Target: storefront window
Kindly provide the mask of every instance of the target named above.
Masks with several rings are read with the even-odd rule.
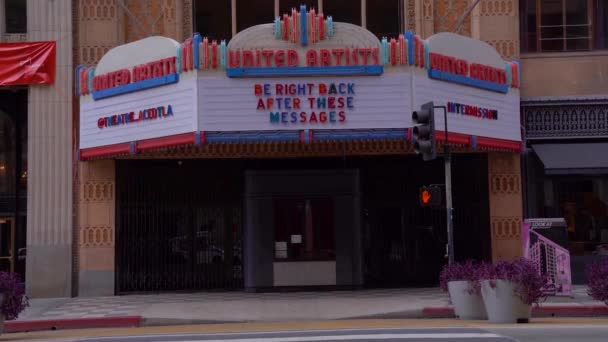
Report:
[[[6,89],[0,91],[0,253],[0,257],[8,257],[14,246],[14,253],[22,257],[11,260],[3,258],[0,267],[0,271],[8,271],[12,270],[20,274],[23,279],[25,275],[26,220],[27,203],[26,199],[27,193],[27,89]]]
[[[335,260],[334,247],[334,216],[333,201],[327,197],[323,199],[287,199],[275,200],[274,206],[275,216],[275,260],[281,261]]]
[[[6,33],[26,33],[27,31],[26,0],[4,0],[5,7]]]
[[[608,244],[608,179],[600,177],[585,178],[581,177],[572,177],[568,178],[552,178],[553,199],[549,199],[547,211],[557,216],[562,216],[566,221],[570,246],[570,253],[574,256],[580,256],[597,254],[603,244]]]
[[[203,36],[213,40],[221,40],[223,39],[227,41],[231,38],[232,29],[231,0],[216,0],[212,1],[202,0],[198,0],[194,2],[195,16],[195,31],[200,33]]]
[[[549,52],[589,50],[595,48],[605,48],[606,27],[605,20],[607,8],[604,0],[520,0],[521,47],[523,52]]]
[[[343,0],[325,0],[323,3],[323,11],[325,15],[331,16],[335,22],[344,22],[353,24],[357,25],[361,25],[361,5],[359,1]]]
[[[366,25],[367,29],[375,34],[380,38],[385,37],[397,37],[400,32],[400,5],[399,7],[400,0],[375,0],[373,1],[366,1],[367,7]]]

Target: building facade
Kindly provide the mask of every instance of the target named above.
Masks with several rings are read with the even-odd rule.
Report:
[[[255,290],[287,286],[403,286],[433,283],[444,260],[445,227],[443,210],[421,209],[417,204],[418,187],[426,183],[442,183],[442,162],[424,163],[412,153],[409,114],[424,98],[408,93],[417,79],[422,90],[428,78],[407,63],[397,46],[428,45],[431,52],[482,64],[501,65],[517,56],[517,4],[511,1],[484,1],[465,20],[459,32],[495,46],[502,58],[491,47],[484,62],[463,55],[453,44],[460,38],[434,34],[452,29],[469,2],[411,1],[218,1],[80,2],[77,32],[80,94],[79,140],[76,145],[80,159],[75,175],[76,198],[75,249],[73,271],[74,293],[80,296],[164,290],[224,288]],[[458,258],[499,259],[521,255],[521,196],[517,128],[502,129],[512,137],[478,131],[488,121],[476,128],[457,123],[450,141],[457,146],[454,169],[456,208],[456,254]],[[318,52],[321,70],[337,62],[321,62],[321,49],[371,49],[368,62],[383,68],[364,69],[378,76],[325,74],[342,82],[336,84],[337,92],[362,89],[363,94],[354,96],[351,110],[312,119],[313,111],[306,114],[306,124],[278,129],[292,120],[291,112],[260,115],[269,103],[249,96],[258,85],[262,96],[279,100],[281,94],[266,95],[265,91],[295,91],[290,101],[308,101],[297,94],[304,79],[293,74],[280,74],[285,89],[272,77],[265,82],[233,74],[257,65],[257,52],[269,49],[284,51],[284,57],[269,57],[270,69],[295,57],[298,66],[315,64],[298,36],[287,42],[274,35],[278,32],[293,32],[293,17],[300,18],[302,4],[316,13],[304,12],[309,23],[318,23],[319,12],[333,17],[336,37],[320,39],[320,25],[307,27],[308,48]],[[175,87],[199,95],[168,99],[183,106],[147,102],[142,97],[168,96],[171,85],[95,100],[96,92],[117,81],[109,73],[125,69],[139,80],[142,74],[120,54],[121,49],[135,61],[154,62],[138,55],[136,50],[148,51],[149,36],[163,36],[175,39],[188,58],[201,64],[184,68]],[[179,127],[164,119],[143,119],[164,128],[136,132],[136,108],[158,108],[145,113],[178,113],[192,107],[197,114]],[[452,112],[462,104],[482,108],[473,98],[453,95],[460,86],[439,81],[453,98]],[[504,98],[474,87],[466,90],[488,96],[487,109],[495,110]],[[386,35],[386,50],[395,49],[401,67],[379,60]],[[349,125],[330,130],[316,126],[315,120],[345,120]],[[317,95],[330,80],[317,73],[309,76]],[[126,116],[117,116],[119,109],[97,111],[98,104],[122,103]],[[171,40],[159,40],[156,60],[175,56],[159,47],[173,44]],[[501,106],[496,124],[513,118],[513,110]],[[99,75],[99,89],[92,83],[88,94],[81,94],[88,81]],[[389,83],[405,92],[390,99]],[[483,50],[486,46],[469,39],[461,42]],[[257,72],[267,72],[262,54]],[[349,63],[364,66],[361,54]],[[227,51],[243,51],[239,61]],[[446,102],[430,92],[428,98]],[[406,30],[418,33],[406,38]],[[221,69],[222,59],[230,70]],[[219,59],[213,62],[214,48]],[[350,106],[346,95],[343,106]]]
[[[85,139],[82,94],[81,71],[96,68],[91,78],[119,69],[133,70],[134,65],[124,64],[132,55],[123,55],[115,62],[101,61],[112,49],[157,36],[169,38],[181,45],[195,38],[195,31],[222,50],[221,39],[229,49],[297,48],[254,25],[274,25],[301,5],[332,17],[339,39],[311,44],[311,48],[384,48],[382,37],[388,37],[387,50],[406,32],[414,32],[409,41],[432,46],[450,56],[476,62],[474,57],[459,55],[458,49],[435,33],[457,29],[460,34],[488,44],[498,51],[486,64],[498,64],[516,60],[519,54],[518,3],[514,0],[484,0],[458,25],[459,15],[467,10],[470,1],[395,0],[391,1],[286,1],[115,0],[49,1],[27,0],[27,39],[32,40],[53,40],[57,42],[57,77],[55,85],[44,88],[28,86],[27,145],[27,169],[26,230],[27,241],[26,284],[31,297],[108,295],[144,291],[221,288],[258,289],[287,286],[402,286],[433,283],[443,262],[445,227],[443,210],[419,209],[416,196],[420,185],[443,182],[442,162],[424,163],[413,154],[408,122],[375,128],[373,123],[329,133],[312,127],[294,130],[248,129],[247,120],[237,119],[222,130],[220,121],[204,116],[185,124],[192,130],[170,135],[131,137],[127,149],[92,153],[90,148],[126,143],[96,138]],[[504,139],[461,127],[461,133],[451,136],[457,152],[454,160],[456,252],[458,258],[499,259],[520,256],[522,205],[520,158],[515,138]],[[177,85],[186,85],[189,77],[195,92],[213,92],[200,77],[212,75],[228,83],[225,69],[210,73],[194,68],[181,75]],[[369,63],[384,66],[382,76],[347,76],[342,83],[348,84],[349,77],[363,77],[356,89],[371,77],[385,77],[409,73],[413,81],[415,66],[388,67],[382,60]],[[191,96],[197,112],[214,102],[196,99],[235,97],[226,87],[211,97]],[[404,96],[403,119],[423,100],[411,94]],[[100,128],[96,119],[93,130],[110,131],[135,125],[114,125],[114,112],[104,112],[112,127]],[[360,114],[371,116],[377,109],[364,110],[367,100],[362,96],[354,101],[362,104]],[[473,100],[457,96],[452,103],[482,107]],[[134,92],[141,93],[168,90],[172,85]],[[120,96],[128,102],[146,106],[145,101]],[[511,112],[505,109],[497,111],[501,121]],[[294,75],[285,77],[286,84],[298,83]],[[307,284],[297,274],[313,274]],[[168,114],[169,103],[155,107]],[[157,56],[171,57],[160,48]],[[318,74],[314,82],[325,83]],[[486,109],[495,110],[491,101]],[[217,123],[216,130],[206,128]]]
[[[606,139],[608,131],[608,87],[604,78],[608,57],[606,53],[608,28],[606,21],[608,10],[604,1],[557,1],[530,0],[520,1],[522,66],[522,121],[525,126],[526,154],[525,164],[526,174],[526,216],[531,217],[563,217],[567,222],[574,283],[585,283],[584,268],[587,263],[602,254],[602,246],[608,243],[607,181]]]
[[[0,108],[2,137],[0,157],[0,204],[1,266],[3,271],[15,271],[25,278],[28,293],[38,297],[57,297],[70,295],[72,255],[73,199],[72,191],[73,149],[72,125],[73,81],[72,1],[1,0],[0,5],[0,44],[2,52],[2,77],[0,87]]]

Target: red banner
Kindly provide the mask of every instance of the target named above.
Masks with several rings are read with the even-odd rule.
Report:
[[[15,85],[48,84],[53,84],[55,79],[56,55],[56,42],[21,42],[19,43],[0,43],[0,86]]]

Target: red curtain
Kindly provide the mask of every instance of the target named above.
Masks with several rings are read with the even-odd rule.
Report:
[[[53,84],[55,79],[56,53],[56,42],[22,42],[18,43],[0,43],[0,86],[41,84]]]

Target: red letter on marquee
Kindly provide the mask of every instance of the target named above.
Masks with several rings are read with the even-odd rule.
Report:
[[[262,53],[263,57],[264,55],[265,63],[266,67],[271,67],[272,56],[274,52],[271,50],[263,50]],[[276,66],[278,66],[277,64]],[[276,64],[276,61],[275,62]]]
[[[240,67],[240,61],[241,53],[239,50],[235,51],[233,50],[229,50],[229,64],[230,68],[236,68]]]
[[[277,67],[284,67],[285,65],[285,51],[281,50],[277,50],[274,55],[275,65]]]
[[[293,49],[289,49],[287,52],[287,63],[288,67],[297,67],[298,65],[298,55],[297,51]]]
[[[261,96],[263,93],[262,85],[258,84],[255,84],[254,87],[254,92],[256,96]]]
[[[327,49],[320,49],[320,66],[330,66],[331,64],[331,58],[330,51]]]
[[[320,83],[318,87],[319,89],[319,94],[321,94],[322,95],[327,93],[327,88],[325,84],[324,83]]]
[[[342,56],[344,53],[344,49],[338,48],[334,48],[336,49],[332,49],[332,54],[336,57],[334,58],[335,62],[335,65],[339,66],[342,65],[341,58],[342,60]]]
[[[306,54],[306,65],[309,66],[317,66],[318,64],[318,58],[316,50],[312,49],[309,49]]]
[[[244,50],[243,53],[243,67],[253,67],[254,65],[254,59],[253,52],[250,50]]]

